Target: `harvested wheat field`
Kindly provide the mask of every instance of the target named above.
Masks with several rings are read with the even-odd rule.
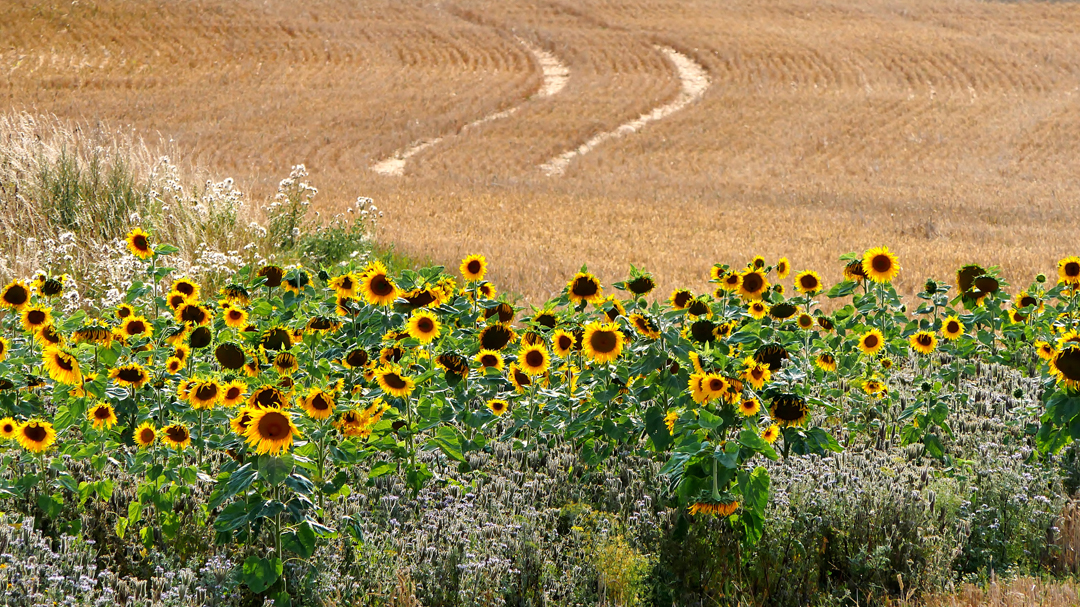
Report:
[[[232,176],[254,198],[267,196],[293,164],[305,163],[328,211],[369,195],[387,214],[379,237],[416,258],[451,264],[472,251],[488,254],[496,283],[536,300],[556,292],[583,262],[607,281],[623,277],[630,262],[654,272],[664,289],[683,284],[704,288],[707,269],[713,262],[742,263],[754,252],[773,258],[788,253],[795,269],[816,268],[828,282],[840,278],[838,255],[887,243],[903,260],[899,290],[913,294],[926,276],[948,277],[961,262],[1001,263],[1006,278],[1024,282],[1076,248],[1080,192],[1080,6],[1073,4],[912,1],[825,1],[715,2],[703,0],[519,0],[254,2],[250,1],[150,2],[99,0],[51,4],[15,0],[0,7],[0,91],[8,108],[131,130],[221,177]]]

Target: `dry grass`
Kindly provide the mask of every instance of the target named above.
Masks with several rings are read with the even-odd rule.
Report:
[[[1006,581],[993,580],[984,587],[966,584],[958,592],[929,597],[921,601],[902,601],[889,603],[898,607],[918,606],[923,607],[1070,607],[1080,603],[1080,586],[1071,581],[1045,581],[1028,577],[1021,577]]]
[[[414,256],[452,263],[468,251],[488,254],[494,280],[534,298],[550,296],[584,262],[608,280],[623,276],[630,262],[655,272],[664,288],[687,283],[701,288],[711,262],[743,262],[751,253],[790,257],[796,269],[809,267],[837,280],[839,253],[885,243],[899,252],[904,267],[900,287],[910,293],[930,274],[946,278],[962,262],[1001,263],[1012,282],[1025,282],[1074,250],[1080,224],[1080,156],[1073,151],[1080,136],[1080,4],[919,0],[716,2],[709,0],[513,0],[257,2],[250,0],[146,4],[132,0],[91,0],[53,5],[17,0],[0,7],[0,92],[12,109],[55,113],[65,119],[109,121],[190,151],[219,178],[230,174],[256,200],[270,194],[291,165],[304,162],[325,203],[348,205],[359,195],[372,196],[388,215],[381,235]],[[546,178],[536,166],[677,96],[679,80],[656,44],[672,47],[702,63],[714,83],[697,104],[575,160],[562,178]],[[515,35],[556,54],[571,69],[568,88],[554,97],[530,99],[540,83],[539,69]],[[415,140],[449,136],[410,160],[403,178],[381,177],[367,167]],[[460,133],[460,127],[479,117],[518,105],[515,115]]]

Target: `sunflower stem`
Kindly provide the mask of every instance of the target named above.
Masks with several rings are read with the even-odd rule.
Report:
[[[200,408],[199,413],[199,447],[197,464],[200,469],[202,465],[205,446],[205,438],[203,432],[204,410]]]

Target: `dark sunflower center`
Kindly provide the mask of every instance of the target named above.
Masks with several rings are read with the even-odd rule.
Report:
[[[23,435],[29,440],[36,443],[44,441],[47,437],[47,432],[45,428],[37,424],[31,424],[33,425],[28,425],[23,428]]]
[[[499,413],[503,412],[507,406],[504,402],[496,402],[492,403],[492,408],[494,412]]]
[[[225,397],[226,399],[233,400],[240,397],[241,393],[240,388],[235,386],[230,386],[226,392]]]
[[[392,390],[400,390],[408,387],[406,382],[399,374],[391,372],[385,375],[384,377],[384,381]]]
[[[145,443],[149,443],[153,441],[155,437],[155,431],[149,428],[146,428],[141,431],[140,436],[141,442]]]
[[[486,354],[481,357],[481,362],[482,366],[488,367],[497,365],[497,359],[494,355]]]
[[[922,334],[917,337],[917,341],[919,345],[926,347],[932,346],[933,340],[932,336],[926,334]]]
[[[123,368],[118,371],[117,377],[122,380],[127,382],[134,383],[140,382],[144,379],[142,371],[137,368]]]
[[[716,378],[712,378],[709,383],[709,390],[715,392],[721,391],[725,387],[723,380]]]
[[[877,346],[879,342],[878,336],[874,335],[868,335],[864,340],[864,345],[869,348],[873,348]]]
[[[1060,352],[1054,361],[1054,365],[1059,372],[1068,380],[1073,381],[1080,381],[1080,348],[1070,347]]]
[[[32,325],[38,325],[43,323],[46,319],[46,315],[44,311],[38,310],[31,310],[27,315],[28,322]]]
[[[171,441],[178,443],[184,442],[188,439],[189,435],[185,428],[177,426],[172,426],[165,430],[166,434]]]
[[[743,277],[743,289],[750,293],[756,293],[763,287],[764,281],[761,275],[756,272],[752,272]]]
[[[572,337],[564,335],[558,338],[558,347],[562,350],[568,350],[573,346]]]
[[[572,292],[575,296],[582,297],[590,297],[596,295],[599,289],[599,285],[593,280],[587,277],[581,277],[574,281]]]
[[[960,328],[959,324],[955,321],[950,321],[946,326],[946,331],[950,333],[955,333],[959,332]]]
[[[479,273],[481,269],[481,265],[479,260],[471,260],[467,265],[467,269],[470,274],[475,274]]]
[[[730,286],[738,285],[740,281],[739,275],[732,273],[725,278],[725,282]]]
[[[367,362],[368,358],[367,352],[362,349],[356,349],[347,354],[346,361],[350,366],[357,367],[362,366]]]
[[[181,320],[185,322],[194,322],[200,325],[206,318],[206,313],[200,306],[192,305],[186,305],[181,314]]]
[[[250,424],[251,418],[249,413],[246,412],[242,414],[238,424],[242,429],[246,430]]]
[[[117,316],[122,319],[126,318],[132,314],[132,310],[127,307],[122,307],[117,310]]]
[[[542,352],[538,350],[531,350],[526,354],[525,359],[526,364],[530,367],[535,368],[542,366],[544,362],[544,357]]]
[[[764,375],[764,369],[760,367],[755,367],[751,372],[751,376],[756,380],[760,380]]]
[[[134,320],[128,324],[128,332],[133,335],[142,333],[146,331],[146,326],[142,321]]]
[[[288,420],[284,414],[277,412],[270,412],[262,417],[259,421],[258,428],[259,433],[262,438],[272,440],[279,440],[285,438],[289,433],[289,427]]]
[[[148,250],[148,243],[147,238],[141,235],[137,235],[133,237],[132,242],[136,249],[140,251],[144,251]]]
[[[206,401],[214,399],[218,394],[218,389],[216,385],[212,384],[205,384],[200,386],[196,389],[195,396],[199,401]]]
[[[1037,299],[1031,296],[1026,296],[1021,298],[1020,303],[1020,307],[1024,308],[1037,305],[1038,301]]]
[[[617,343],[617,337],[614,331],[604,330],[598,330],[593,333],[590,340],[590,345],[595,352],[602,354],[607,354],[611,353],[616,349]]]
[[[312,408],[319,411],[324,411],[329,409],[329,404],[325,398],[322,394],[318,394],[312,399],[311,404]]]
[[[65,371],[72,371],[74,368],[73,360],[68,357],[64,355],[58,355],[56,358],[56,362],[58,367]]]
[[[531,381],[528,375],[516,369],[515,368],[514,375],[516,380],[519,385],[524,386],[531,385]]]
[[[813,276],[803,276],[800,280],[800,285],[806,290],[813,290],[817,288],[818,283],[817,279]]]
[[[18,306],[25,304],[29,298],[29,293],[27,289],[21,286],[18,285],[11,287],[4,292],[3,298],[5,302],[11,305]]]
[[[512,337],[512,334],[510,330],[499,325],[493,325],[483,330],[481,334],[480,339],[482,347],[489,350],[500,350],[507,345]]]
[[[94,410],[94,415],[95,419],[100,420],[106,420],[110,418],[111,413],[109,409],[105,407],[99,407]]]
[[[241,320],[243,317],[243,311],[233,309],[228,312],[228,316],[230,320],[237,321]]]
[[[875,272],[882,273],[888,273],[892,268],[892,261],[890,257],[886,255],[880,254],[873,257],[871,261],[871,266]]]
[[[354,283],[351,277],[347,276],[342,279],[341,284],[341,290],[352,290],[354,287]]]
[[[834,361],[834,359],[832,355],[828,354],[824,354],[821,358],[822,362],[828,365],[831,365]]]
[[[689,301],[691,297],[690,293],[685,291],[681,291],[676,294],[673,303],[675,307],[680,308],[685,308]]]
[[[393,292],[394,288],[385,275],[381,274],[378,274],[371,278],[370,285],[371,290],[376,296],[383,297],[387,296]]]
[[[417,323],[418,330],[422,333],[429,333],[433,331],[434,327],[434,322],[429,318],[425,317],[421,317]]]
[[[1066,276],[1071,277],[1076,277],[1080,276],[1080,263],[1076,262],[1067,262],[1064,267]]]
[[[194,294],[194,285],[186,282],[182,282],[176,285],[176,290],[181,293],[187,296],[190,296]]]
[[[9,424],[5,424],[2,428],[3,433],[8,434],[12,433],[14,431],[14,427],[12,424],[8,423]]]
[[[772,414],[777,419],[787,422],[794,422],[800,420],[804,417],[806,411],[804,402],[796,396],[785,396],[777,399],[775,402]]]
[[[689,304],[688,311],[690,314],[697,315],[701,315],[706,314],[709,310],[709,306],[704,302],[699,300],[695,300]]]

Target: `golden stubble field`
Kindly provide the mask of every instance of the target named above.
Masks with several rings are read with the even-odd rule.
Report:
[[[686,284],[702,290],[712,262],[743,263],[753,254],[789,257],[795,269],[817,269],[829,281],[839,279],[838,254],[886,243],[902,257],[901,291],[914,293],[927,275],[947,278],[961,263],[1001,264],[1009,281],[1026,284],[1037,271],[1052,272],[1059,257],[1080,251],[1080,4],[917,1],[507,0],[312,2],[82,0],[78,3],[11,0],[0,5],[0,89],[6,110],[48,113],[87,125],[102,123],[134,132],[218,177],[232,176],[256,199],[270,194],[292,164],[306,164],[326,211],[369,195],[387,213],[379,236],[409,255],[451,265],[470,251],[487,254],[495,281],[536,301],[557,292],[583,262],[608,282],[624,276],[630,262],[652,270],[665,290]],[[682,89],[678,68],[664,49],[673,49],[705,70],[709,87],[685,108],[572,159],[561,176],[547,176],[540,164],[679,98]],[[371,167],[420,141],[441,138],[407,158],[401,176],[381,175]],[[556,94],[539,94],[546,82],[538,53],[548,53],[569,75]]]

